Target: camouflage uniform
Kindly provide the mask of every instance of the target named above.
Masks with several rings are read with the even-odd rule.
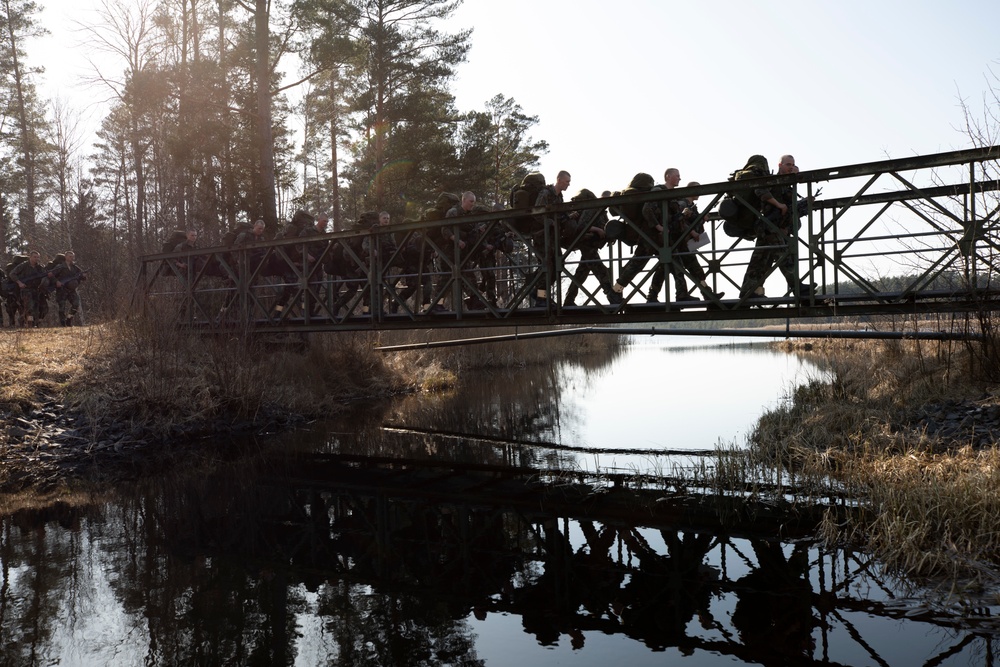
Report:
[[[622,287],[626,286],[643,270],[650,260],[656,256],[657,251],[653,244],[645,238],[640,236],[639,240],[635,247],[633,255],[623,267],[616,282]],[[642,231],[655,243],[660,244],[662,237],[662,230],[656,228],[661,225],[661,209],[658,202],[650,202],[642,206],[642,218],[638,221],[629,221],[642,226]],[[650,191],[662,189],[661,187],[654,187]]]
[[[0,269],[0,327],[3,327],[3,311],[6,309],[10,317],[10,326],[14,327],[14,321],[13,314],[10,308],[9,296],[12,292],[12,284],[8,279],[6,273]]]
[[[685,270],[700,285],[705,285],[706,273],[694,254],[688,251],[687,243],[691,231],[699,231],[690,224],[698,215],[697,208],[686,199],[668,200],[667,242],[672,249],[671,273],[674,279],[676,301],[692,300],[686,281]],[[665,266],[658,264],[651,279],[647,300],[651,302],[657,301],[660,290],[665,280]],[[662,209],[660,203],[652,202],[644,206],[643,213],[648,223],[659,222]],[[691,212],[687,215],[683,214],[685,209]],[[704,231],[703,225],[700,231]]]
[[[10,273],[10,279],[15,283],[22,283],[24,287],[17,285],[17,291],[20,307],[24,315],[25,326],[39,326],[47,311],[47,294],[46,269],[39,263],[31,263],[36,258],[32,258],[17,265]]]
[[[601,258],[599,252],[606,242],[604,237],[591,230],[582,234],[574,249],[580,250],[580,260],[574,272],[573,279],[565,294],[564,301],[564,306],[574,306],[580,287],[590,274],[594,275],[602,289],[610,300],[614,300],[610,271]],[[582,229],[596,227],[603,229],[608,220],[607,212],[603,209],[594,209],[583,210],[579,218],[578,224],[573,231],[572,238],[576,237]]]
[[[556,234],[556,224],[563,225],[570,224],[568,214],[560,213],[557,218],[540,216],[539,221],[542,225],[541,230],[531,235],[532,244],[542,264],[538,270],[529,277],[529,281],[533,281],[537,276],[536,291],[534,302],[534,306],[545,306],[552,286],[559,277],[557,273],[557,256],[560,250]],[[563,196],[552,183],[540,190],[535,203],[536,207],[550,206],[564,203]]]
[[[77,265],[66,260],[55,265],[50,271],[50,279],[54,282],[59,321],[61,326],[71,326],[75,323],[82,324],[80,319],[73,320],[81,309],[81,304],[78,289],[80,285],[87,277],[82,269]]]
[[[425,290],[423,294],[424,304],[424,312],[439,312],[445,310],[441,302],[446,296],[442,293],[447,282],[448,269],[443,259],[437,255],[443,253],[453,257],[452,246],[455,232],[448,226],[426,228],[422,235],[424,246],[422,250],[425,266],[430,269],[431,275],[426,277],[421,273],[418,277],[418,284],[424,284],[425,279],[432,287],[429,293]],[[453,193],[441,192],[433,205],[425,208],[421,216],[422,221],[431,222],[443,220],[452,208],[461,202],[461,198]],[[431,279],[436,273],[436,278]]]
[[[749,261],[740,292],[741,297],[753,296],[756,290],[761,289],[769,273],[776,264],[783,275],[790,290],[794,290],[797,283],[794,236],[799,226],[795,200],[795,190],[791,184],[770,189],[759,189],[754,192],[763,201],[772,197],[788,207],[787,211],[783,216],[780,210],[769,204],[764,204],[762,214],[771,224],[757,220],[755,248]]]
[[[496,305],[496,293],[495,260],[492,251],[486,251],[487,246],[492,247],[486,240],[474,253],[473,248],[482,237],[483,227],[470,223],[461,223],[442,229],[442,235],[449,238],[452,244],[464,242],[465,246],[460,254],[464,272],[472,275],[472,280],[494,306]],[[448,210],[445,218],[457,218],[484,213],[490,210],[476,205],[467,211],[459,204]],[[478,295],[474,293],[465,296],[466,307],[470,309],[480,309],[484,307]],[[474,274],[478,267],[480,278],[477,282]]]

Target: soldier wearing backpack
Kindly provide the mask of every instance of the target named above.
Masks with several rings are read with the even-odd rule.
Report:
[[[496,305],[495,273],[492,269],[496,262],[486,255],[486,247],[491,253],[494,247],[487,243],[480,244],[478,251],[470,255],[473,247],[482,236],[482,228],[470,223],[459,223],[449,228],[445,228],[441,231],[449,236],[452,242],[462,250],[461,259],[467,273],[473,273],[478,267],[482,278],[478,283],[479,287],[487,292],[487,299]],[[476,196],[471,190],[463,193],[460,203],[450,209],[445,218],[460,218],[490,211],[476,204]],[[468,309],[482,309],[483,305],[477,295],[473,293],[464,298]],[[472,282],[477,282],[473,276]]]
[[[40,264],[40,253],[36,251],[31,251],[28,256],[28,260],[17,264],[10,273],[10,278],[17,285],[21,309],[24,316],[24,327],[38,327],[46,314],[47,306],[46,280],[48,271]]]
[[[22,306],[21,302],[20,291],[13,274],[17,266],[22,263],[28,262],[29,259],[27,255],[14,255],[6,266],[4,279],[0,286],[2,286],[2,296],[4,303],[4,307],[8,316],[9,325],[12,329],[17,326],[18,313],[22,312]]]
[[[562,226],[570,223],[569,215],[563,213],[537,217],[540,229],[532,235],[532,243],[541,263],[539,269],[529,277],[529,281],[535,281],[536,289],[533,306],[544,308],[548,306],[549,294],[552,286],[559,277],[557,273],[557,257],[560,253],[557,230]],[[545,186],[539,193],[535,202],[535,207],[545,207],[564,203],[563,194],[569,187],[572,178],[568,171],[563,170],[558,173],[554,183]]]
[[[580,260],[574,273],[572,282],[566,291],[563,303],[564,307],[576,306],[575,300],[580,288],[589,275],[593,274],[611,303],[615,303],[616,296],[620,302],[620,296],[613,291],[610,272],[598,253],[606,243],[605,226],[609,220],[605,208],[591,208],[580,212],[576,225],[573,226],[572,240],[577,240],[575,246],[581,253]],[[596,199],[594,193],[584,187],[570,201],[587,201]],[[611,196],[609,191],[603,196]]]
[[[748,264],[740,292],[741,298],[751,297],[765,298],[763,283],[776,265],[783,275],[789,292],[800,297],[812,297],[815,288],[814,284],[798,284],[794,238],[798,230],[798,210],[794,186],[789,184],[768,189],[759,189],[755,191],[761,202],[761,214],[768,222],[757,220],[755,248]],[[788,175],[799,173],[792,155],[783,155],[778,164],[777,175]]]
[[[7,265],[7,271],[0,269],[0,327],[3,327],[3,311],[6,311],[8,316],[8,326],[13,329],[16,326],[15,319],[18,309],[17,298],[18,289],[15,282],[8,276],[10,272],[14,267],[13,261]]]
[[[87,279],[86,272],[75,264],[75,251],[69,250],[64,253],[59,261],[54,261],[48,266],[49,272],[49,280],[54,282],[56,301],[60,326],[82,325],[82,320],[77,317],[81,309],[81,303],[78,291],[79,286]]]
[[[641,228],[646,237],[635,234],[637,240],[632,258],[626,263],[612,288],[617,298],[611,303],[621,303],[625,289],[655,255],[656,251],[650,239],[654,242],[661,238],[663,229],[659,220],[643,212],[645,205],[631,204],[620,208],[619,212],[631,226]],[[639,173],[634,176],[627,189],[620,194],[629,194],[633,192],[646,192],[662,188],[662,186],[654,186],[654,178],[646,173]],[[676,185],[680,178],[679,171],[670,167],[664,174],[668,183],[672,181]]]

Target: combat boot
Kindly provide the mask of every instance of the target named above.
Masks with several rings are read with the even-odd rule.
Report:
[[[578,289],[576,284],[572,284],[567,290],[564,298],[563,307],[571,307],[576,306],[575,299],[578,293]]]
[[[682,290],[676,290],[676,296],[675,298],[676,302],[684,302],[701,301],[698,297],[691,295],[686,289]]]
[[[703,280],[698,283],[699,290],[706,301],[719,300],[723,298],[725,293],[721,292],[717,293],[712,290],[708,285],[706,281]]]

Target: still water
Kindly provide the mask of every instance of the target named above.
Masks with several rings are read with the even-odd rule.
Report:
[[[0,606],[0,665],[736,665],[993,665],[993,609],[916,605],[912,591],[861,553],[821,550],[789,527],[782,542],[761,525],[722,529],[698,514],[695,500],[673,518],[597,504],[596,496],[574,496],[574,483],[541,496],[536,488],[556,470],[588,475],[656,472],[699,457],[718,444],[739,447],[758,416],[803,382],[826,377],[823,369],[792,355],[720,340],[637,339],[626,351],[516,372],[478,375],[449,394],[403,398],[289,435],[262,439],[249,455],[208,461],[198,474],[160,479],[99,502],[15,513],[2,519]]]

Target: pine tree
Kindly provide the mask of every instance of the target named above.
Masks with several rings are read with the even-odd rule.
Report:
[[[3,139],[15,155],[17,196],[20,202],[18,215],[21,238],[29,245],[38,242],[37,216],[44,197],[46,156],[51,147],[46,139],[48,129],[34,85],[34,78],[42,70],[28,66],[25,50],[26,41],[48,33],[36,23],[35,17],[41,8],[31,0],[0,0],[0,28],[3,32],[0,41],[0,85],[3,89],[5,101],[13,120],[14,132]]]

